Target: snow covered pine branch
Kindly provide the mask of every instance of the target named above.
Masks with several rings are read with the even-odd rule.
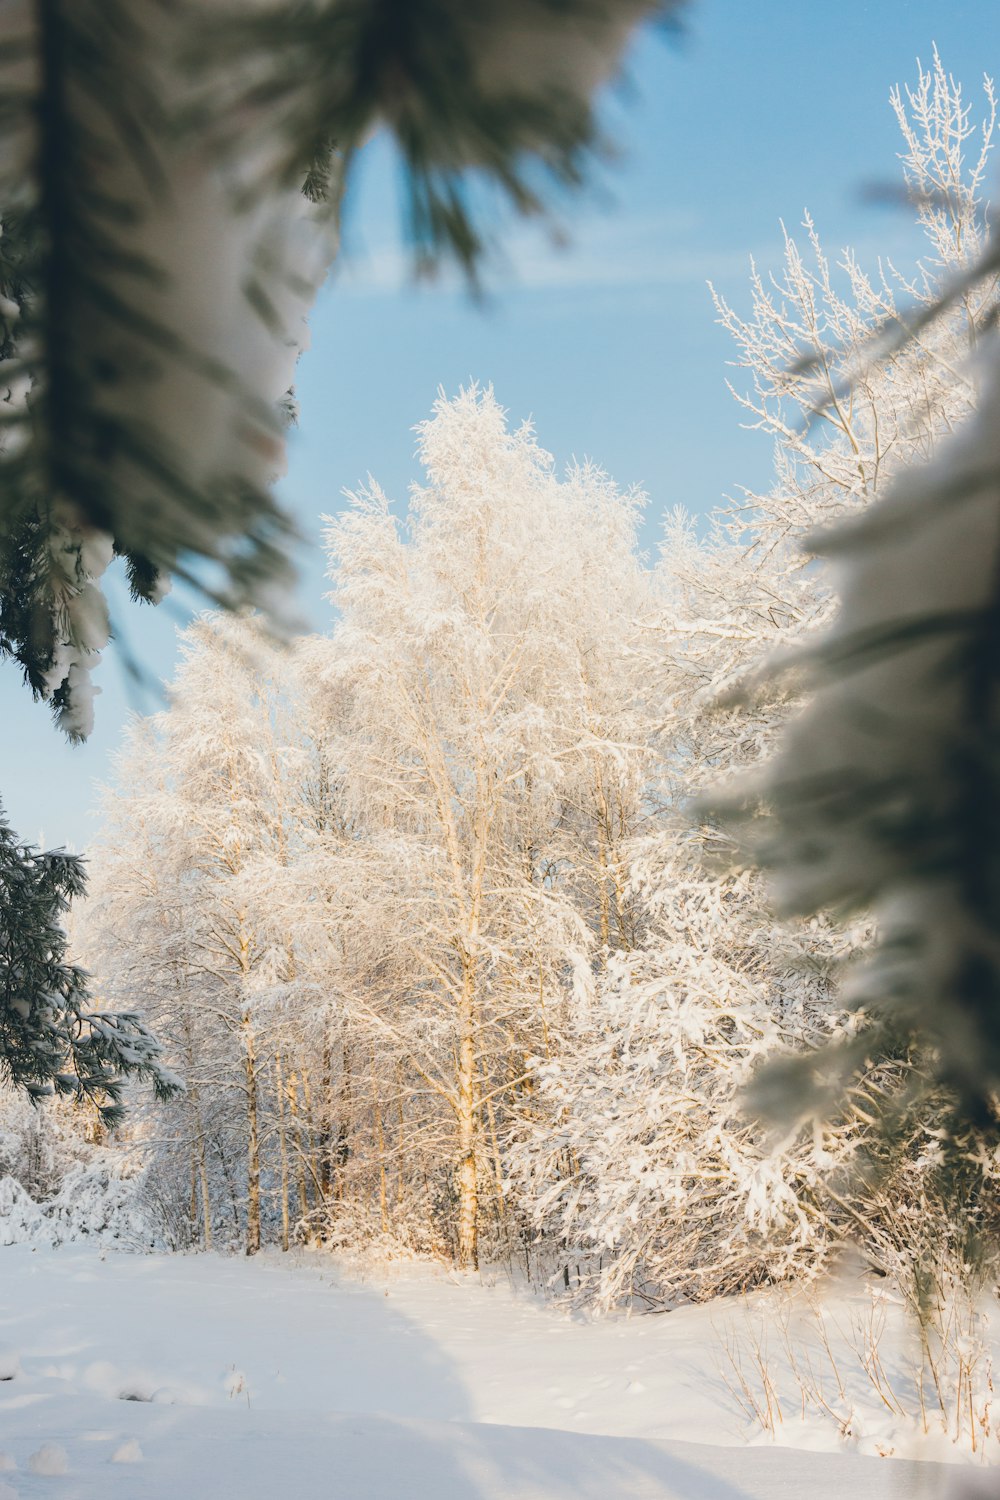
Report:
[[[176,574],[227,606],[250,601],[283,618],[291,524],[269,491],[284,462],[284,429],[296,358],[306,342],[306,315],[334,252],[342,178],[355,152],[380,122],[394,130],[410,178],[412,233],[424,264],[450,251],[472,272],[485,244],[463,186],[470,171],[497,184],[520,213],[538,213],[553,188],[578,185],[599,139],[590,97],[615,69],[632,26],[654,11],[673,12],[676,0],[524,0],[467,5],[464,0],[332,0],[324,4],[157,3],[152,0],[14,0],[0,15],[0,148],[0,370],[3,395],[0,458],[0,651],[17,660],[34,695],[49,700],[70,738],[86,738],[93,721],[91,674],[111,633],[101,579],[116,552],[125,558],[133,596],[154,603]]]

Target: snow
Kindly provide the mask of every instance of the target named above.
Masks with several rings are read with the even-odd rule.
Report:
[[[22,1186],[11,1176],[0,1177],[0,1247],[28,1241],[41,1231],[43,1212]]]
[[[40,1475],[50,1476],[65,1475],[68,1470],[68,1463],[66,1451],[60,1444],[51,1444],[45,1444],[29,1457],[28,1466],[30,1472]]]
[[[114,1463],[131,1464],[142,1462],[143,1456],[141,1447],[135,1439],[130,1439],[120,1445],[111,1456],[110,1462]]]
[[[92,1161],[73,1163],[65,1172],[57,1190],[43,1202],[37,1202],[13,1176],[0,1176],[0,1246],[31,1244],[57,1246],[65,1242],[88,1239],[94,1244],[123,1249],[141,1248],[152,1244],[152,1232],[145,1222],[136,1199],[135,1186],[121,1160],[109,1153],[96,1152]],[[3,1355],[0,1351],[0,1380],[4,1379]]]
[[[209,1493],[258,1500],[288,1488],[334,1500],[662,1500],[887,1500],[898,1495],[943,1496],[948,1473],[965,1483],[971,1468],[746,1443],[746,1433],[718,1370],[713,1308],[692,1308],[661,1316],[584,1321],[499,1283],[494,1286],[425,1266],[390,1268],[359,1280],[319,1256],[263,1256],[251,1261],[205,1256],[105,1256],[90,1250],[21,1245],[3,1251],[0,1337],[20,1354],[21,1374],[0,1389],[0,1433],[13,1461],[10,1490],[21,1498],[61,1494],[81,1500],[157,1500]],[[807,1428],[802,1442],[818,1442],[818,1430]]]

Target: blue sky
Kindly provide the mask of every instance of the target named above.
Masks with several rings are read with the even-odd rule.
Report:
[[[912,255],[915,243],[904,213],[864,203],[864,186],[897,181],[897,131],[887,102],[890,86],[915,80],[915,57],[928,61],[935,41],[948,68],[973,96],[984,73],[1000,74],[1000,9],[993,0],[842,0],[834,6],[811,0],[694,0],[680,45],[647,33],[632,50],[629,85],[605,100],[605,117],[622,153],[587,196],[562,214],[572,245],[557,252],[538,229],[511,228],[505,264],[491,273],[489,304],[478,308],[452,283],[413,288],[398,237],[398,181],[389,150],[377,142],[350,204],[347,253],[312,318],[312,347],[299,366],[300,419],[282,492],[306,539],[318,537],[319,518],[371,472],[397,498],[415,477],[412,426],[428,413],[439,386],[450,392],[472,379],[491,383],[514,420],[533,417],[540,440],[561,461],[590,456],[623,484],[640,483],[651,496],[646,546],[655,548],[659,518],[676,504],[703,513],[739,489],[766,486],[771,458],[767,440],[744,429],[725,383],[730,341],[717,325],[705,283],[709,277],[736,306],[745,305],[749,257],[765,268],[780,263],[780,219],[795,227],[808,207],[830,252],[851,243],[866,257]],[[136,700],[113,657],[101,668],[96,733],[85,747],[69,747],[54,733],[45,706],[33,705],[9,663],[0,668],[0,711],[7,727],[0,750],[0,795],[21,837],[85,849],[95,830],[95,783],[110,776],[111,758],[129,709],[156,707],[152,698]],[[171,675],[178,601],[157,611],[117,609],[131,644],[159,678]],[[321,557],[303,547],[300,613],[319,629],[327,622]]]

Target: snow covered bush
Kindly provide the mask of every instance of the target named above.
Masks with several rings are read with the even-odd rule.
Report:
[[[163,1239],[149,1224],[149,1216],[143,1205],[144,1175],[142,1160],[104,1131],[96,1116],[77,1103],[59,1098],[36,1103],[8,1087],[0,1089],[0,1243],[37,1242],[52,1244],[88,1239],[97,1243],[132,1249],[150,1248]]]
[[[0,1180],[0,1245],[22,1244],[44,1239],[45,1221],[43,1211],[17,1179],[11,1176],[2,1176]]]
[[[55,1191],[68,1168],[83,1158],[89,1148],[80,1129],[74,1130],[65,1110],[49,1106],[41,1109],[21,1093],[7,1087],[0,1089],[0,1177],[13,1179],[28,1193],[36,1197],[44,1197]]]
[[[77,1164],[65,1174],[55,1195],[40,1206],[44,1215],[44,1236],[52,1244],[86,1241],[117,1249],[144,1250],[158,1248],[162,1244],[143,1204],[141,1163],[106,1148],[87,1161]]]

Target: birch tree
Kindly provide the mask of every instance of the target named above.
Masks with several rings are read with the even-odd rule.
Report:
[[[472,389],[453,402],[439,401],[433,419],[419,428],[419,450],[429,482],[413,493],[405,539],[377,488],[364,492],[329,530],[335,601],[340,613],[322,675],[340,697],[337,770],[351,818],[365,834],[345,858],[356,868],[379,940],[370,953],[398,977],[390,1006],[372,1010],[372,1025],[398,1047],[451,1121],[458,1263],[476,1264],[485,1135],[516,1105],[548,1027],[559,1027],[566,973],[585,958],[593,939],[563,877],[561,835],[596,762],[612,763],[616,754],[590,703],[584,668],[596,631],[580,635],[580,612],[635,589],[634,502],[616,494],[600,475],[584,470],[562,485],[527,427],[510,434],[492,394]],[[497,1163],[494,1191],[502,1195],[502,1163]]]
[[[129,1133],[160,1178],[158,1204],[168,1236],[186,1218],[178,1243],[185,1244],[199,1235],[204,1248],[212,1249],[221,1208],[218,1175],[219,1150],[228,1133],[224,1103],[236,1061],[231,1046],[223,1044],[211,1022],[220,987],[203,966],[206,933],[189,862],[189,846],[183,831],[170,819],[171,779],[154,721],[134,719],[115,760],[115,782],[102,794],[103,831],[95,849],[94,872],[88,899],[77,918],[75,941],[95,972],[101,996],[114,1000],[141,992],[146,1015],[187,1086],[183,1099],[152,1115],[134,1113]]]
[[[155,999],[165,1032],[192,1067],[193,1087],[186,1127],[191,1137],[193,1193],[200,1198],[204,1237],[211,1236],[206,1140],[206,1112],[233,1131],[232,1117],[208,1102],[219,1091],[240,1104],[237,1136],[244,1159],[239,1174],[247,1254],[261,1248],[262,1185],[274,1082],[274,1054],[269,1011],[261,1002],[261,982],[286,962],[289,941],[268,915],[253,876],[262,861],[283,858],[287,836],[282,793],[287,758],[276,742],[276,704],[282,688],[278,654],[249,623],[198,621],[182,638],[183,661],[171,690],[171,710],[132,730],[132,742],[120,768],[118,791],[108,802],[107,852],[99,854],[99,903],[104,931],[93,934],[109,984],[119,988],[143,975]],[[228,1147],[215,1152],[228,1172]]]

